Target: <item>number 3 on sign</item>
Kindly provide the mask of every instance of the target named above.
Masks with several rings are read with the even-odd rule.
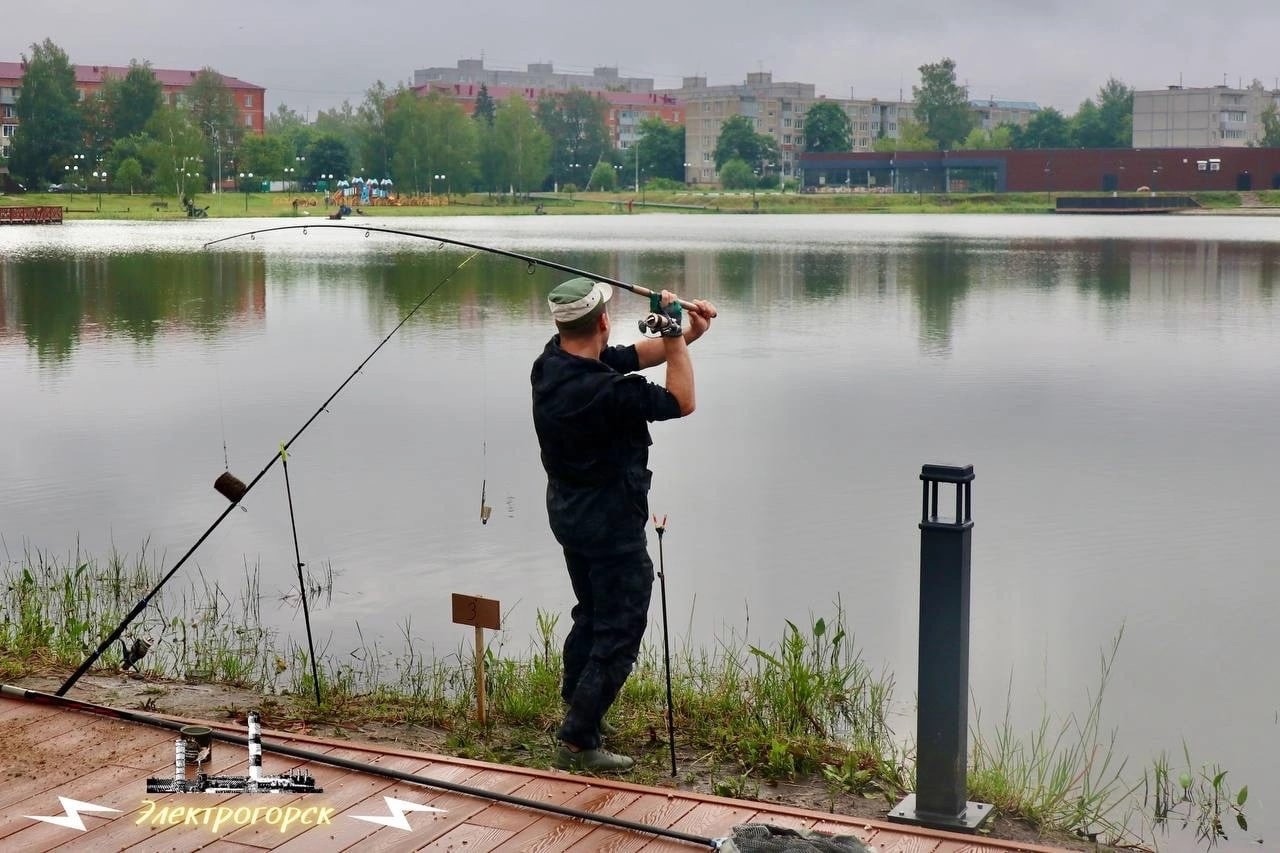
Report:
[[[454,593],[452,597],[452,619],[453,623],[500,631],[501,626],[499,601],[476,596],[465,595]]]

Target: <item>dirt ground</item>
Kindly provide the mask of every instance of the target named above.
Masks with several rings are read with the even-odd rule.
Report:
[[[404,749],[446,755],[459,754],[450,748],[446,731],[412,724],[361,723],[352,725],[310,724],[289,713],[288,697],[274,697],[223,685],[160,681],[131,676],[92,675],[81,678],[68,697],[110,706],[209,721],[244,723],[247,710],[262,711],[264,727],[314,736],[396,746]],[[834,795],[821,777],[774,784],[762,781],[729,794],[737,799],[755,800],[883,820],[896,802],[846,793]],[[714,782],[737,775],[733,769],[710,765],[704,755],[681,754],[677,748],[678,778],[672,780],[665,771],[655,779],[633,778],[640,783],[717,795]],[[1079,851],[1109,851],[1114,849],[1080,839],[1045,835],[1025,823],[996,815],[983,827],[983,836],[1033,843]],[[665,767],[669,763],[666,741],[660,738],[641,748],[625,745],[642,763]],[[517,744],[500,752],[507,764],[546,768],[547,762]],[[15,685],[52,693],[62,684],[66,674],[57,673],[17,679]]]

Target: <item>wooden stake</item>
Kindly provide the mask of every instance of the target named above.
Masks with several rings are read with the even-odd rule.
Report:
[[[482,726],[486,725],[486,693],[484,659],[484,652],[485,644],[483,627],[478,624],[475,628],[477,711],[477,719]]]

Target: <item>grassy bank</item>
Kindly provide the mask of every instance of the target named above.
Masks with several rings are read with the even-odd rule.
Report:
[[[770,214],[875,213],[1051,213],[1057,193],[914,194],[836,193],[801,194],[776,191],[649,190],[616,192],[542,193],[520,199],[476,193],[401,200],[399,204],[354,206],[369,216],[506,215],[561,215],[640,215],[648,213],[766,213]],[[64,206],[66,220],[112,220],[171,221],[188,219],[179,199],[152,195],[31,193],[0,197],[0,205]],[[325,205],[322,193],[229,193],[200,195],[194,202],[211,218],[276,217],[325,218],[337,208]],[[1206,210],[1240,208],[1242,194],[1234,192],[1191,193]],[[1262,206],[1280,206],[1280,192],[1264,191],[1256,194]],[[353,213],[352,222],[363,218]]]
[[[137,668],[146,679],[179,679],[235,684],[259,691],[268,720],[432,728],[442,734],[440,746],[453,754],[519,765],[548,767],[562,710],[559,694],[561,627],[556,616],[539,613],[536,635],[525,649],[509,653],[506,634],[498,634],[486,652],[489,724],[475,722],[475,661],[467,648],[442,657],[422,657],[415,648],[413,626],[405,624],[403,647],[393,651],[371,643],[320,655],[322,702],[316,705],[306,649],[263,626],[262,606],[298,607],[297,591],[275,603],[264,600],[255,569],[247,568],[242,584],[232,591],[204,577],[177,578],[127,630],[126,643],[103,654],[98,672],[118,674],[125,646],[144,638],[149,647]],[[775,643],[758,645],[736,636],[718,638],[714,650],[675,649],[671,670],[672,707],[684,783],[732,797],[753,798],[780,782],[818,792],[812,806],[844,810],[854,804],[882,817],[914,784],[914,747],[889,724],[912,730],[911,714],[897,705],[893,675],[872,671],[855,646],[838,603],[827,617],[789,623]],[[1209,839],[1224,833],[1223,819],[1242,818],[1247,789],[1231,790],[1221,768],[1194,765],[1184,746],[1185,769],[1177,770],[1164,755],[1141,774],[1130,774],[1115,750],[1115,733],[1100,730],[1103,695],[1119,645],[1118,637],[1107,653],[1085,718],[1057,719],[1047,708],[1037,730],[1020,734],[1007,720],[989,729],[975,710],[969,774],[969,796],[1050,834],[1097,836],[1102,842],[1144,845],[1158,827],[1183,824]],[[76,553],[63,558],[30,551],[0,569],[0,676],[4,681],[76,667],[162,575],[162,566],[145,552],[136,558],[113,553],[101,561]],[[666,738],[667,685],[661,650],[646,646],[610,717],[620,731],[615,747],[639,756],[635,781],[662,784],[669,772]],[[308,579],[308,596],[321,608],[334,580],[326,573]]]

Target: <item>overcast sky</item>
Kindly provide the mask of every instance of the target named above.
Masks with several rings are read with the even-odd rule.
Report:
[[[1230,0],[1216,3],[1179,0],[888,0],[781,0],[775,2],[712,0],[598,0],[456,1],[406,0],[283,2],[279,0],[127,0],[117,5],[68,0],[4,0],[0,15],[0,59],[17,61],[32,43],[51,37],[75,63],[125,65],[132,59],[149,60],[154,67],[192,69],[207,66],[267,88],[269,110],[282,102],[309,116],[347,100],[357,106],[370,84],[410,82],[414,68],[455,65],[458,58],[484,58],[487,67],[523,69],[529,62],[552,62],[557,70],[589,72],[596,65],[617,66],[624,76],[654,77],[656,87],[678,88],[682,75],[704,75],[711,84],[740,83],[750,71],[772,71],[774,81],[813,82],[820,96],[910,98],[920,65],[950,55],[972,97],[1035,101],[1071,113],[1112,75],[1141,90],[1181,82],[1188,86],[1248,83],[1255,77],[1274,87],[1280,77],[1280,5],[1273,0]]]

